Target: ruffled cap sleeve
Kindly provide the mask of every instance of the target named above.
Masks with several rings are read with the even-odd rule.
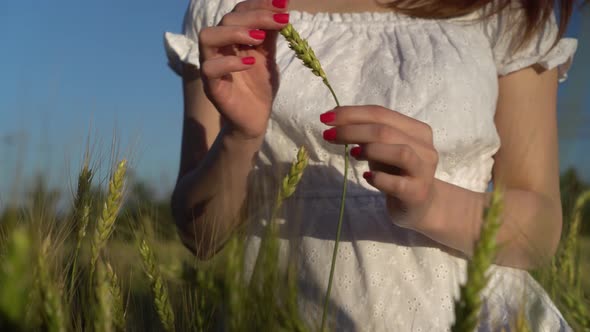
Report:
[[[518,31],[518,25],[523,24],[524,16],[522,9],[512,6],[487,19],[485,26],[485,31],[490,41],[499,77],[533,65],[539,65],[547,70],[557,68],[560,82],[566,80],[568,71],[571,66],[577,47],[577,40],[572,38],[562,38],[554,45],[559,29],[556,22],[555,15],[551,15],[550,20],[546,22],[542,29],[527,43],[518,48],[519,41],[515,36]]]
[[[199,49],[198,36],[201,29],[206,27],[213,26],[220,20],[222,15],[232,10],[228,6],[233,5],[233,1],[191,0],[186,12],[183,23],[182,33],[178,34],[167,32],[164,35],[164,44],[169,67],[179,75],[182,75],[182,69],[185,64],[189,64],[198,68],[200,64],[199,57]]]

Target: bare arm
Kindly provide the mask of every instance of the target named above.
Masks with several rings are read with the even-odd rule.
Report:
[[[554,255],[560,238],[562,223],[559,183],[558,145],[556,115],[557,83],[557,70],[539,72],[531,67],[500,78],[500,95],[495,120],[502,143],[501,148],[496,155],[493,171],[494,184],[502,184],[506,188],[504,220],[498,236],[501,247],[496,263],[509,266],[528,269],[544,263]],[[473,243],[479,236],[484,208],[489,203],[490,193],[477,193],[437,180],[435,206],[431,217],[438,220],[431,224],[439,226],[425,232],[429,236],[446,245],[471,255]],[[472,221],[469,225],[464,224],[466,220]]]
[[[200,29],[198,39],[200,55],[200,69],[186,65],[183,70],[184,116],[181,164],[177,183],[172,198],[172,208],[182,240],[199,258],[208,258],[217,251],[241,219],[241,211],[246,198],[248,177],[252,169],[255,156],[261,145],[267,128],[274,96],[278,88],[278,72],[275,60],[277,34],[288,22],[289,17],[284,3],[267,0],[247,0],[238,3],[232,11],[223,16],[218,25]]]
[[[210,257],[238,223],[240,210],[246,196],[247,178],[252,168],[252,161],[261,144],[261,139],[246,140],[234,137],[227,126],[223,127],[220,114],[204,93],[203,84],[196,69],[188,67],[183,74],[184,110],[181,158],[179,175],[172,199],[172,207],[181,238],[186,246],[202,259]]]

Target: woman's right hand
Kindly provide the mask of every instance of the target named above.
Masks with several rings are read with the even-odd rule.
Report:
[[[201,76],[204,86],[205,93],[221,114],[223,121],[231,126],[231,132],[241,138],[250,139],[263,137],[266,130],[273,100],[278,89],[279,75],[275,59],[278,31],[287,25],[289,17],[286,11],[287,0],[247,0],[237,4],[231,12],[225,15],[217,26],[202,29],[199,34],[200,60]]]

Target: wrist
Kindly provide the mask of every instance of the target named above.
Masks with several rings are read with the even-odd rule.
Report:
[[[250,158],[259,151],[264,139],[264,135],[260,136],[250,137],[245,136],[239,132],[233,129],[229,126],[224,126],[221,131],[220,138],[221,142],[220,142],[224,150],[229,151],[232,156],[236,157],[243,156],[246,158]]]
[[[414,230],[427,236],[435,240],[438,235],[444,226],[444,214],[446,209],[444,208],[446,203],[442,200],[447,196],[444,192],[444,187],[441,181],[435,179],[433,187],[431,200],[429,205],[428,205],[421,221]]]
[[[250,145],[261,144],[263,140],[265,135],[268,123],[267,121],[266,125],[263,130],[243,130],[239,128],[228,122],[222,126],[221,130],[221,134],[229,139],[234,142],[242,144]]]

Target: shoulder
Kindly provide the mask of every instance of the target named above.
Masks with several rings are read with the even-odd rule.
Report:
[[[547,69],[559,68],[559,79],[564,81],[577,47],[577,40],[569,38],[558,39],[559,28],[553,12],[528,41],[523,42],[521,32],[528,19],[520,1],[512,1],[503,8],[499,8],[497,0],[493,2],[475,15],[479,18],[482,32],[489,43],[498,71],[498,75],[502,76],[532,66]]]
[[[184,26],[185,29],[195,25],[210,26],[216,25],[219,20],[226,14],[232,11],[232,10],[237,3],[241,2],[241,0],[220,0],[216,1],[206,0],[191,0],[185,15]]]

